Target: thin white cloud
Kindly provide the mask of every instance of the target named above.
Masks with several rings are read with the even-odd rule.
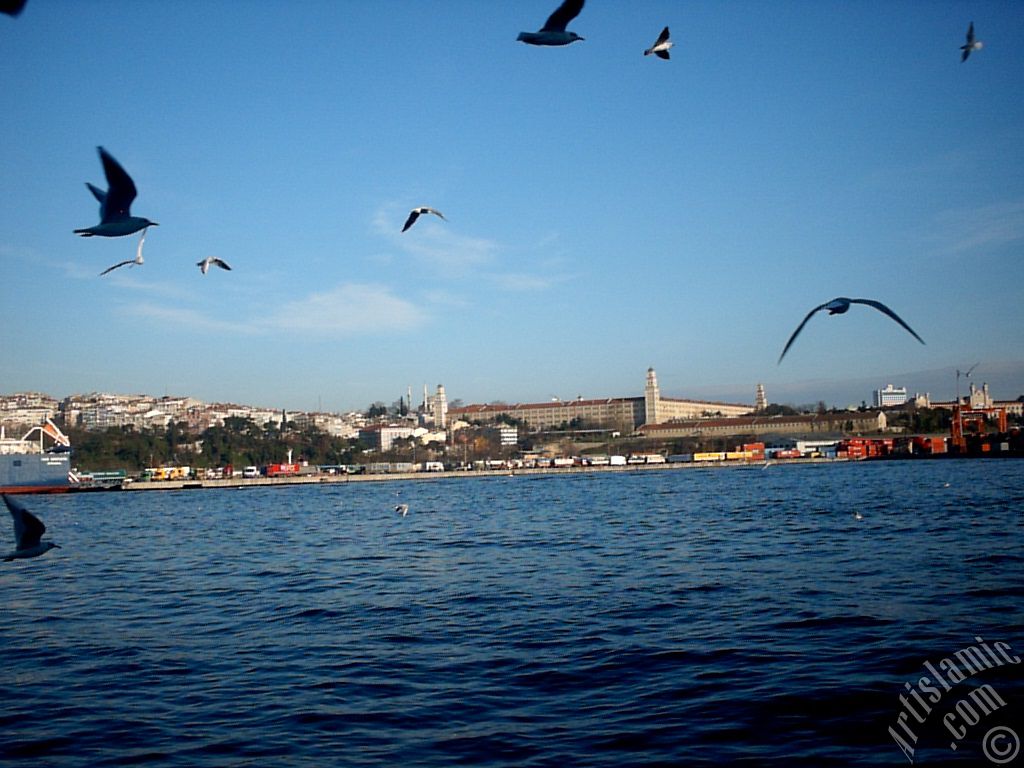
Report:
[[[197,310],[183,307],[163,306],[147,302],[125,305],[121,310],[124,314],[152,321],[164,325],[206,332],[253,334],[258,330],[254,323],[235,322],[219,320]]]
[[[203,311],[192,308],[145,302],[123,305],[120,310],[124,314],[164,325],[204,332],[230,333],[246,335],[268,335],[284,330],[315,334],[345,335],[386,333],[409,330],[417,327],[429,319],[427,314],[410,301],[397,295],[385,286],[373,284],[345,283],[321,292],[312,293],[302,298],[287,302],[267,313],[255,315],[243,320],[223,320]]]
[[[388,287],[376,284],[345,283],[323,292],[314,293],[304,298],[286,303],[262,323],[265,329],[282,328],[307,332],[350,335],[358,333],[376,333],[409,330],[427,321],[428,315],[410,301],[395,294]]]
[[[380,207],[374,216],[373,225],[375,231],[386,238],[398,249],[437,269],[462,273],[492,262],[500,249],[497,243],[491,240],[463,235],[448,222],[429,216],[422,217],[409,231],[402,233],[401,228],[409,212],[391,204]]]
[[[441,221],[429,215],[421,217],[411,229],[403,233],[401,227],[408,215],[408,210],[390,202],[381,206],[374,215],[372,223],[374,231],[392,243],[400,252],[413,257],[421,264],[447,278],[469,278],[486,283],[500,290],[515,292],[545,291],[569,279],[568,275],[558,272],[563,256],[549,256],[546,260],[551,268],[537,272],[523,271],[497,271],[499,253],[508,250],[494,240],[461,235],[452,222]],[[547,235],[533,252],[542,252],[556,245],[559,239],[557,235]],[[378,255],[377,260],[383,264],[385,258]],[[447,296],[447,302],[451,304],[453,297]],[[459,299],[456,303],[466,304],[465,300]]]
[[[547,275],[523,273],[495,273],[488,276],[491,282],[498,287],[508,291],[523,292],[545,291],[568,279],[566,276],[556,275]]]
[[[955,255],[982,255],[987,251],[995,250],[1024,239],[1024,199],[1005,201],[977,208],[950,210],[942,213],[927,236],[928,240],[935,241],[940,252]]]

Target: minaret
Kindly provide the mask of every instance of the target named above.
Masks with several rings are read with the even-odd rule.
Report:
[[[764,386],[762,383],[758,383],[756,387],[755,408],[755,412],[764,412],[766,409],[768,404]]]
[[[656,424],[661,423],[660,416],[660,392],[655,372],[652,366],[648,369],[645,390],[645,405],[644,424]]]

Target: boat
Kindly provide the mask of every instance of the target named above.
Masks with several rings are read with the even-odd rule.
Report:
[[[43,425],[34,427],[21,438],[8,438],[0,425],[0,493],[9,494],[66,492],[73,488],[75,476],[71,468],[71,452],[70,439],[48,418]]]

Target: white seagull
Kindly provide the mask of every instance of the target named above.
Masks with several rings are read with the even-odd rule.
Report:
[[[847,313],[852,303],[862,304],[873,307],[886,314],[902,326],[922,344],[926,344],[913,329],[894,312],[882,303],[874,300],[839,297],[818,306],[811,310],[793,333],[787,342],[778,361],[780,363],[790,347],[812,316],[817,312],[824,309],[831,315]]]
[[[54,548],[60,547],[51,541],[41,542],[41,537],[46,530],[45,525],[23,506],[6,495],[1,495],[13,519],[16,549],[5,557],[5,561],[28,558],[39,556]]]
[[[105,192],[86,182],[88,188],[100,203],[100,223],[92,227],[74,230],[75,233],[85,237],[97,236],[114,237],[129,235],[147,227],[158,224],[145,218],[130,215],[130,207],[137,194],[137,190],[133,181],[123,168],[102,146],[97,148],[102,162],[109,189]]]
[[[669,50],[674,44],[669,38],[670,36],[669,27],[666,26],[663,30],[654,44],[643,52],[645,56],[649,55],[653,53],[658,57],[666,60],[670,60]]]
[[[965,45],[961,46],[962,54],[961,63],[965,62],[973,51],[977,51],[983,48],[984,44],[983,42],[975,39],[975,35],[973,21],[971,21],[966,36],[966,41]]]
[[[214,265],[230,272],[231,268],[225,261],[217,257],[209,256],[201,261],[197,262],[197,264],[203,275],[207,274],[210,266]]]
[[[854,511],[853,514],[853,518],[856,520],[860,521],[864,519],[862,514],[858,511]]]
[[[137,248],[136,258],[123,261],[109,267],[99,274],[102,276],[122,266],[130,266],[141,265],[145,262],[142,254],[144,241],[148,227],[143,229]]]
[[[402,232],[407,231],[416,221],[421,214],[432,214],[437,216],[443,220],[447,221],[441,212],[435,209],[426,206],[423,206],[412,209],[402,229]]]
[[[567,24],[575,18],[582,10],[585,0],[565,0],[549,17],[542,28],[536,32],[522,32],[518,35],[517,40],[532,45],[558,46],[567,45],[584,38],[574,32],[566,31]]]
[[[395,511],[403,517],[407,516],[409,508],[408,504],[402,503],[395,506]]]

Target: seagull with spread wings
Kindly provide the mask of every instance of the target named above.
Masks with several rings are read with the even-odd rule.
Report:
[[[86,181],[86,185],[100,204],[100,224],[91,227],[73,230],[77,234],[86,237],[96,236],[117,237],[133,234],[157,223],[143,217],[131,216],[130,207],[137,195],[137,190],[133,181],[121,165],[101,145],[98,150],[107,181],[108,189],[104,191]]]
[[[536,32],[522,32],[518,35],[517,40],[532,45],[555,46],[567,45],[584,38],[574,32],[566,31],[567,24],[575,18],[582,10],[585,0],[565,0],[549,17],[542,28]]]
[[[445,221],[448,221],[441,212],[432,208],[424,206],[422,206],[412,209],[402,228],[402,232],[406,231],[416,222],[420,215],[425,214],[433,214]]]
[[[132,259],[126,260],[113,265],[101,272],[100,277],[118,268],[126,265],[130,266],[141,265],[144,263],[143,254],[143,245],[148,228],[142,230],[142,233],[137,248],[136,258]]]
[[[975,34],[973,22],[971,20],[966,35],[966,43],[960,47],[962,52],[961,63],[965,62],[973,51],[977,51],[984,47],[984,42],[975,39]]]
[[[13,519],[15,539],[15,550],[7,555],[3,560],[8,561],[35,557],[43,554],[53,548],[60,546],[50,541],[42,542],[41,537],[46,531],[45,525],[26,508],[7,495],[1,495]]]
[[[658,57],[666,60],[670,60],[669,50],[674,44],[670,39],[669,27],[666,26],[652,46],[644,51],[644,57],[653,53]]]
[[[207,273],[211,265],[219,267],[224,270],[230,271],[232,268],[223,260],[214,256],[209,256],[196,263],[204,275]]]
[[[875,300],[854,298],[838,297],[812,309],[796,329],[787,342],[779,358],[779,364],[791,346],[804,327],[814,314],[821,310],[827,310],[830,315],[843,314],[847,312],[852,304],[861,304],[873,307],[893,319],[918,340],[922,344],[926,344],[911,327],[887,306]]]

